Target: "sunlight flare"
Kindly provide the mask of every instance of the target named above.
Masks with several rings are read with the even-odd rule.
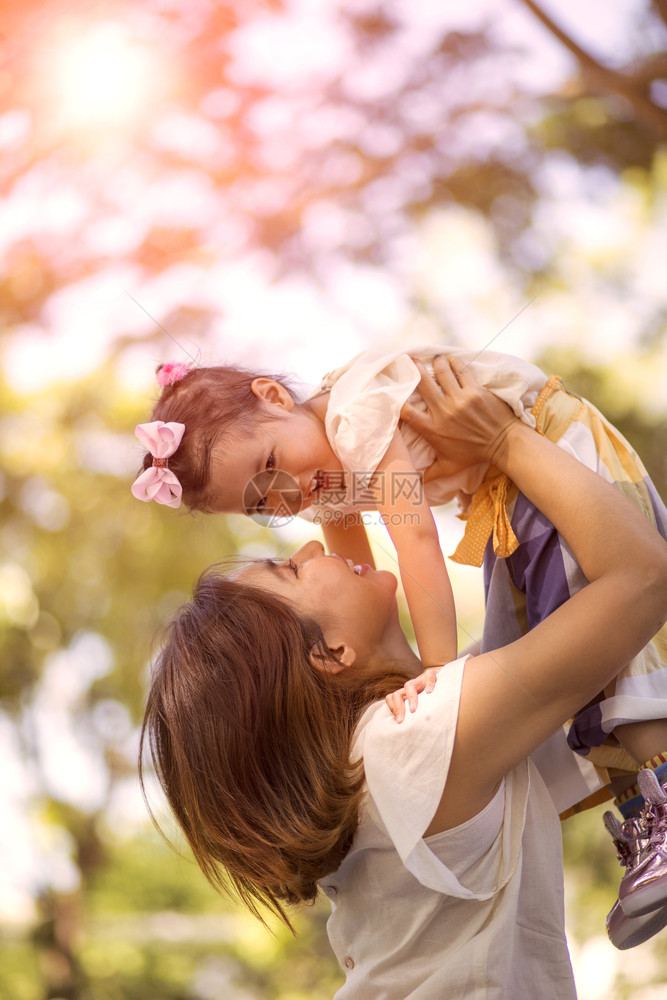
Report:
[[[56,98],[63,124],[78,126],[120,126],[130,124],[139,117],[155,93],[155,67],[151,52],[131,39],[120,25],[108,23],[98,25],[85,33],[63,41],[57,50],[54,83]]]

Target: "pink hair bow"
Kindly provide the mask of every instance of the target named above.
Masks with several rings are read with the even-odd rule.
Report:
[[[176,508],[181,505],[182,487],[177,477],[168,467],[168,460],[177,450],[181,442],[185,429],[185,424],[177,422],[155,421],[138,425],[135,430],[136,436],[153,457],[152,466],[142,472],[132,485],[131,492],[138,499],[147,502],[154,499],[160,504]]]

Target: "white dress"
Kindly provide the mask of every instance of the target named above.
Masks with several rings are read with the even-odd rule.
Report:
[[[384,702],[371,705],[359,722],[352,755],[363,757],[368,788],[352,847],[338,870],[319,883],[333,905],[327,927],[331,945],[347,977],[335,1000],[534,1000],[574,1000],[576,994],[564,931],[562,865],[560,827],[553,803],[534,765],[525,760],[506,776],[494,798],[481,813],[457,828],[423,839],[443,792],[454,742],[464,658],[441,669],[434,693],[420,696],[417,711],[397,725]]]
[[[426,407],[416,388],[420,380],[419,370],[410,358],[419,358],[432,372],[432,362],[437,352],[456,358],[470,367],[480,382],[511,406],[516,416],[534,429],[536,422],[530,411],[548,378],[539,368],[518,358],[490,351],[478,352],[456,348],[429,345],[411,350],[409,356],[404,350],[382,355],[371,351],[360,354],[345,365],[327,374],[309,398],[328,391],[329,397],[324,427],[331,447],[345,469],[358,474],[371,474],[381,461],[399,424],[401,407],[407,401],[422,412]],[[489,468],[489,463],[478,463],[450,476],[431,481],[424,488],[426,500],[432,506],[444,504],[461,494],[472,495],[481,484]],[[422,473],[436,460],[436,451],[408,424],[403,424],[401,431],[416,470]],[[304,511],[302,515],[311,520],[321,518],[324,512],[335,509],[373,509],[374,505],[350,500],[347,504],[322,502]]]

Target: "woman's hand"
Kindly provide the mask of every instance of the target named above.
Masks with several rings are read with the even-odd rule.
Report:
[[[386,696],[385,700],[397,723],[402,722],[405,717],[405,705],[406,699],[411,713],[417,708],[419,694],[423,692],[429,693],[434,690],[438,672],[440,668],[431,667],[426,669],[418,676],[410,680],[400,689]]]
[[[494,457],[515,424],[520,423],[508,406],[479,383],[469,364],[465,365],[458,360],[437,356],[433,363],[435,378],[431,377],[422,363],[413,358],[421,374],[421,380],[417,388],[427,406],[426,412],[419,412],[409,403],[404,404],[400,417],[425,438],[438,454],[439,459],[448,469],[465,468],[476,463],[486,461],[494,463]],[[436,472],[426,478],[433,478]]]

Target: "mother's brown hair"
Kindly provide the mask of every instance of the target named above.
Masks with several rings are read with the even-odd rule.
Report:
[[[153,674],[141,735],[140,776],[145,794],[143,758],[146,744],[167,799],[205,876],[219,892],[235,889],[244,904],[262,920],[258,906],[262,903],[290,924],[282,905],[315,899],[318,880],[336,869],[347,852],[356,828],[363,781],[363,766],[348,763],[353,730],[364,707],[405,683],[407,673],[391,666],[373,671],[362,667],[336,672],[325,669],[331,658],[318,622],[299,616],[287,601],[209,570],[199,580],[191,603],[183,606],[170,626]],[[322,668],[313,665],[312,654],[321,659]]]

